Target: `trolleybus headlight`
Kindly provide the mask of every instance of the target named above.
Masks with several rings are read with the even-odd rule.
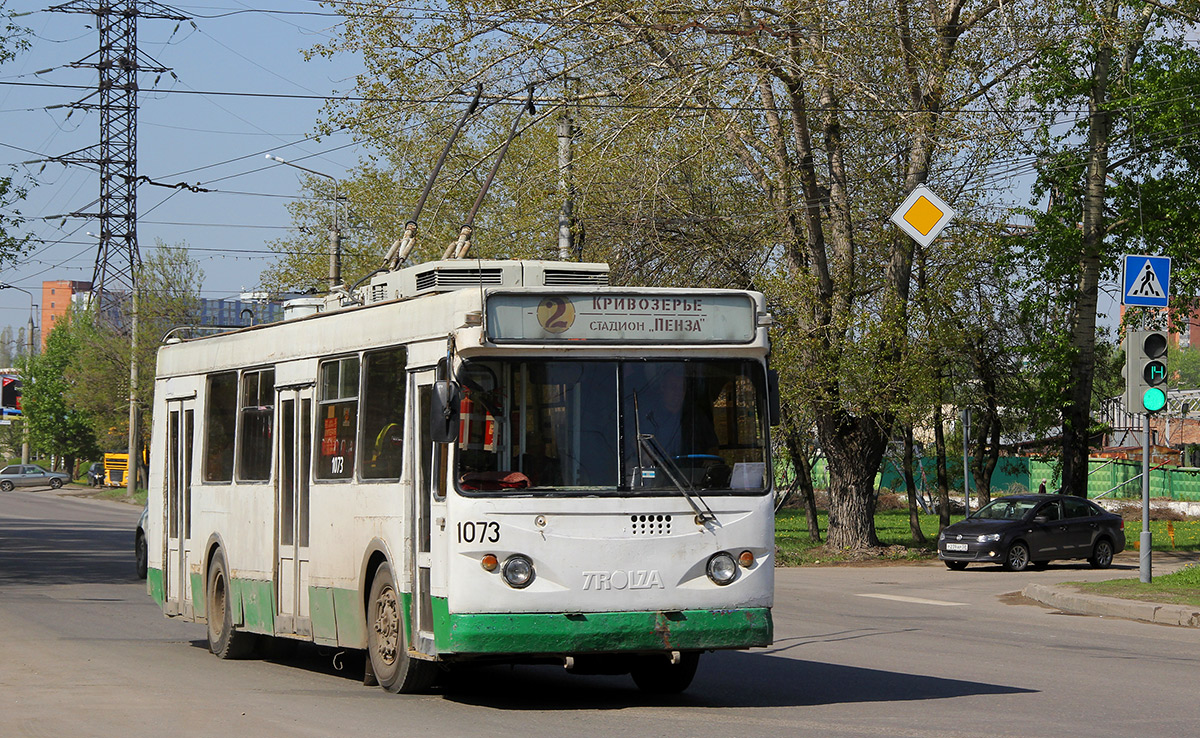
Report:
[[[530,559],[522,555],[512,555],[502,565],[501,574],[508,585],[518,589],[527,587],[535,578],[534,568]]]
[[[731,555],[726,552],[718,552],[709,559],[707,566],[707,575],[713,582],[719,585],[726,585],[733,582],[737,575],[737,564]]]
[[[493,572],[497,569],[499,565],[497,557],[492,554],[487,554],[482,557],[481,561],[481,565],[483,569],[489,572]]]

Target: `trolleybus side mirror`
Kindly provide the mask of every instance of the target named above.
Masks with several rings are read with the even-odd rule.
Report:
[[[781,409],[779,386],[779,376],[776,370],[768,369],[767,373],[768,405],[768,416],[770,426],[774,427],[780,425]]]
[[[458,437],[461,394],[459,384],[446,380],[437,380],[433,385],[430,419],[430,438],[437,443],[449,443],[457,441]]]

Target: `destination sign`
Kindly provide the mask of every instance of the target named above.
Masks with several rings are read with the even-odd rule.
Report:
[[[748,295],[709,293],[646,294],[609,292],[602,294],[495,293],[488,296],[486,311],[487,338],[494,342],[545,342],[576,341],[608,343],[750,343],[754,338],[757,324],[755,303]]]

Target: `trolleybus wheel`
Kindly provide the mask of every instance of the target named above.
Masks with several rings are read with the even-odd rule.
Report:
[[[390,567],[385,561],[376,570],[369,595],[367,618],[368,652],[372,670],[380,686],[393,693],[412,693],[424,691],[431,687],[437,674],[437,666],[432,662],[411,658],[408,653],[408,640],[401,611],[401,606]]]
[[[218,549],[212,559],[207,580],[206,600],[207,632],[210,651],[222,659],[235,659],[244,658],[252,652],[254,645],[253,634],[235,630],[233,625],[232,608],[230,601],[230,585],[227,565],[222,551]]]
[[[675,694],[686,690],[691,683],[697,670],[700,652],[682,652],[678,663],[672,663],[668,655],[640,657],[630,671],[635,683],[642,691],[657,694]]]

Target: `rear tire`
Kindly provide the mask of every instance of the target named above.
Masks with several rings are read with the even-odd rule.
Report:
[[[631,669],[631,675],[636,685],[644,692],[655,694],[679,694],[690,686],[697,670],[700,653],[692,651],[680,653],[680,661],[673,665],[667,655],[642,656]]]
[[[1092,554],[1088,559],[1088,561],[1092,568],[1105,569],[1111,566],[1114,554],[1112,543],[1106,538],[1102,538],[1095,543]]]
[[[1023,571],[1030,565],[1030,555],[1028,545],[1021,541],[1017,541],[1010,546],[1005,556],[1004,566],[1007,570],[1015,572]]]
[[[7,492],[13,491],[14,486],[12,482],[8,480],[0,482],[0,490]]]
[[[389,565],[385,561],[376,569],[369,596],[367,613],[368,655],[373,673],[380,686],[392,693],[418,693],[426,691],[432,686],[437,675],[437,667],[435,662],[411,658],[408,652],[408,640],[400,600]]]
[[[951,570],[958,571],[965,570],[969,562],[961,561],[957,561],[945,560],[944,563],[947,568]]]
[[[218,549],[214,555],[210,565],[207,579],[206,598],[207,631],[210,651],[222,659],[240,659],[249,656],[253,651],[255,644],[253,634],[235,630],[233,625],[232,604],[230,600],[230,582],[227,565],[222,551]]]

